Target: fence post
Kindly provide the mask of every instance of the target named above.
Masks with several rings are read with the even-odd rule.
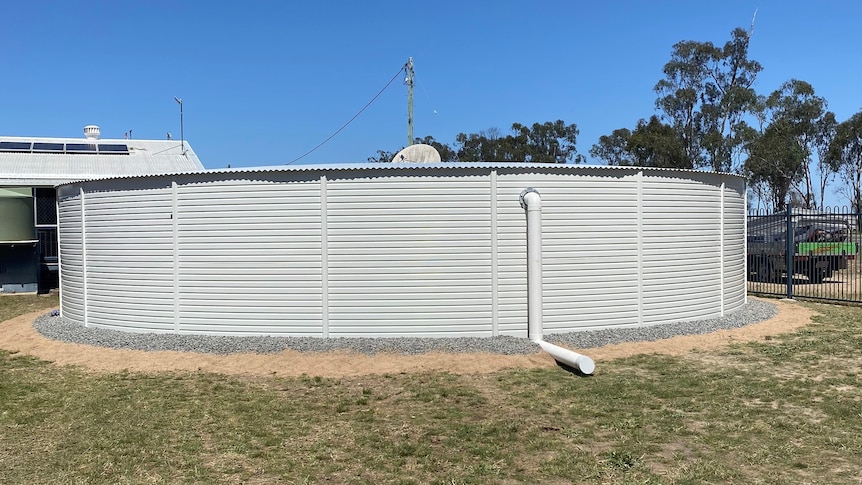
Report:
[[[786,268],[786,297],[791,300],[793,296],[793,270],[795,251],[795,246],[792,213],[792,204],[788,203],[786,210],[786,246],[785,250],[786,254],[785,262]]]

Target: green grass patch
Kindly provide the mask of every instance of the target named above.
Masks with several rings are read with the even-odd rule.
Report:
[[[815,324],[797,332],[681,358],[649,355],[598,363],[595,376],[580,379],[559,369],[513,370],[487,375],[458,376],[445,373],[399,374],[336,379],[307,376],[296,378],[241,378],[202,373],[94,374],[0,351],[0,477],[4,483],[388,483],[419,484],[562,483],[857,483],[862,473],[862,394],[859,377],[862,366],[862,308],[812,305],[821,315]],[[0,316],[22,309],[15,297],[0,298]]]
[[[59,296],[55,295],[15,294],[0,294],[0,322],[4,321],[23,314],[43,310],[47,312],[48,310],[59,306]]]

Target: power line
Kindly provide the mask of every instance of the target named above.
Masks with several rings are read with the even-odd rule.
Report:
[[[437,111],[436,107],[431,99],[431,98],[424,86],[422,82],[421,78],[417,77],[416,78],[427,99],[433,110],[434,115],[436,115]]]
[[[400,68],[399,70],[373,98],[348,121],[332,134],[312,149],[293,160],[287,163],[287,165],[293,164],[317,150],[337,135],[361,114],[379,97],[404,70],[406,65]]]

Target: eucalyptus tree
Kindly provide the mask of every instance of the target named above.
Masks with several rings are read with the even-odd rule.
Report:
[[[655,105],[662,118],[651,117],[649,121],[640,120],[634,130],[622,128],[600,138],[590,151],[591,155],[613,165],[644,165],[694,169],[706,168],[718,171],[731,171],[738,167],[744,146],[751,138],[752,128],[744,121],[757,107],[758,96],[752,86],[762,67],[758,62],[748,58],[750,32],[739,27],[731,32],[731,39],[722,46],[716,46],[712,42],[682,41],[673,46],[671,58],[663,67],[664,77],[653,87],[657,97]]]
[[[626,128],[620,128],[615,130],[609,135],[602,135],[599,139],[597,143],[593,145],[589,152],[592,157],[602,160],[608,165],[617,166],[633,166],[637,164],[632,154],[629,149],[629,141],[631,137],[631,131]]]
[[[785,208],[787,199],[793,190],[804,178],[804,166],[808,155],[806,150],[794,138],[794,128],[788,120],[778,119],[767,126],[763,133],[746,145],[747,157],[744,167],[744,172],[749,180],[749,184],[754,186],[759,196],[766,196],[772,208],[780,210]]]
[[[718,171],[731,171],[734,167],[734,157],[741,151],[744,141],[738,133],[746,127],[745,119],[758,99],[752,84],[763,67],[756,61],[748,58],[750,32],[737,27],[731,33],[731,39],[720,48],[711,42],[683,41],[674,45],[670,60],[663,68],[665,77],[655,85],[654,90],[658,96],[656,107],[679,135],[686,158],[692,167],[705,167]]]
[[[829,148],[832,142],[835,137],[838,124],[834,113],[830,112],[826,112],[816,123],[815,132],[815,138],[813,144],[817,153],[818,191],[819,203],[818,207],[825,208],[825,198],[826,190],[837,172],[836,167],[829,161]]]
[[[792,79],[766,97],[759,97],[753,112],[760,130],[750,130],[751,135],[740,135],[747,140],[745,146],[748,156],[743,169],[750,178],[750,186],[766,194],[775,203],[780,198],[782,202],[788,195],[792,196],[798,205],[807,208],[823,207],[826,188],[835,171],[826,161],[825,152],[834,129],[834,114],[826,110],[827,104],[825,99],[816,95],[813,87],[808,82]],[[781,208],[783,202],[775,204]]]
[[[520,144],[528,149],[524,160],[535,162],[554,163],[565,163],[569,162],[578,163],[585,161],[584,156],[577,154],[576,143],[579,132],[575,124],[567,124],[562,120],[558,120],[541,123],[534,123],[529,127],[517,123],[513,124],[512,129],[515,134],[514,140],[527,142]]]
[[[818,168],[813,162],[813,157],[817,152],[818,143],[822,143],[821,137],[825,134],[818,132],[823,128],[820,123],[825,123],[827,103],[825,99],[816,95],[813,87],[805,81],[791,79],[770,95],[766,102],[768,108],[772,114],[772,123],[781,122],[786,129],[782,129],[782,133],[790,138],[798,145],[803,158],[798,168],[798,181],[794,189],[798,193],[805,208],[812,208],[816,205],[815,200],[816,193],[815,184],[819,187],[823,184],[816,182],[811,168]],[[820,178],[829,174],[819,173]]]
[[[851,202],[857,212],[862,211],[862,110],[836,126],[834,135],[829,146],[827,154],[829,163],[839,174],[850,190]]]
[[[657,116],[653,115],[649,121],[639,120],[634,130],[622,129],[615,130],[610,136],[601,136],[599,141],[590,151],[592,156],[602,159],[609,165],[654,167],[677,168],[689,169],[694,168],[686,155],[684,145],[679,133],[670,126],[661,122]]]
[[[511,156],[506,147],[504,147],[498,129],[494,128],[486,132],[482,131],[470,134],[462,133],[457,134],[455,140],[456,153],[459,161],[505,160]]]
[[[492,161],[496,160],[541,162],[546,163],[581,163],[585,158],[577,153],[576,143],[579,132],[575,124],[566,124],[562,119],[543,123],[535,123],[529,126],[514,122],[511,128],[511,134],[503,136],[495,129],[472,134],[459,133],[456,137],[457,154],[459,161]]]

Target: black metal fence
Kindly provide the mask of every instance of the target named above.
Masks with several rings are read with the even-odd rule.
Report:
[[[40,265],[39,274],[39,292],[46,292],[52,289],[59,287],[59,273],[58,250],[57,227],[37,227],[36,232],[38,241]]]
[[[52,261],[56,262],[58,255],[57,227],[37,227],[36,230],[38,241],[39,241],[40,257],[41,262]]]
[[[778,213],[749,212],[747,224],[747,248],[748,292],[757,294],[821,300],[862,303],[862,261],[859,256],[861,218],[859,214],[848,209],[835,208],[823,211],[800,209],[793,209]]]

